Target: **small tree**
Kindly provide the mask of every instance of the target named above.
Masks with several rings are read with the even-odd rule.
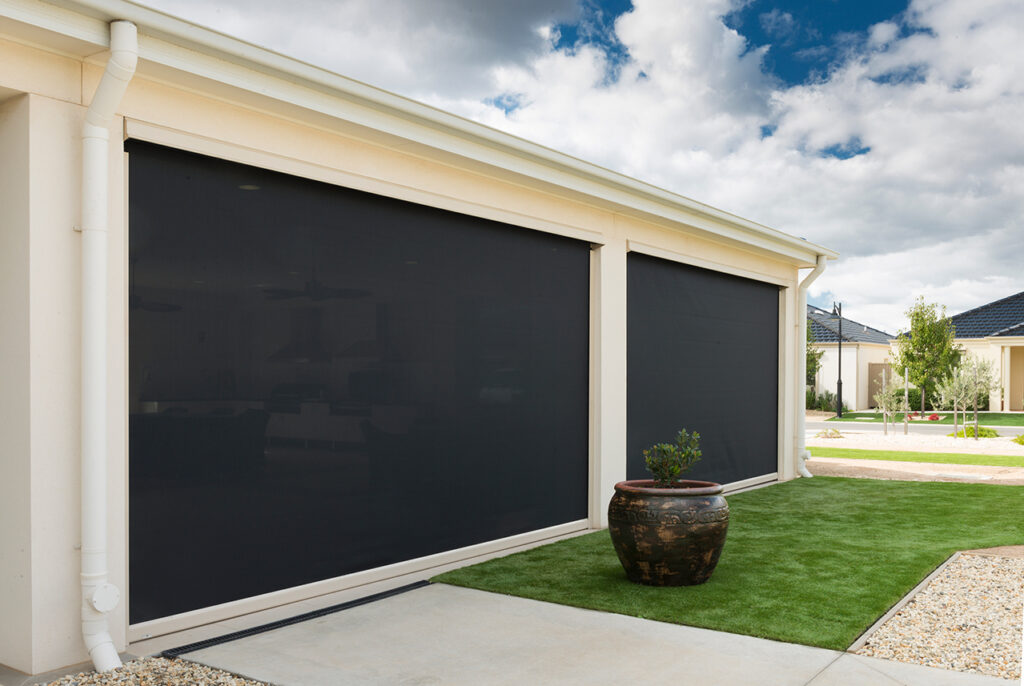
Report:
[[[813,344],[816,340],[810,325],[808,325],[806,335],[806,384],[813,386],[816,380],[816,376],[821,366],[821,359],[824,354],[824,350],[817,349]]]
[[[974,425],[974,439],[978,440],[978,402],[980,398],[987,396],[994,390],[996,383],[993,364],[991,360],[970,356],[960,366],[963,371],[964,381],[967,391],[966,396],[973,405]]]
[[[970,398],[970,387],[967,377],[967,371],[964,365],[960,364],[952,369],[948,375],[937,385],[936,390],[943,407],[951,407],[953,412],[954,426],[953,434],[956,438],[959,428],[958,419],[958,411],[966,414],[966,407]]]
[[[888,432],[888,425],[890,421],[895,425],[896,417],[901,414],[905,417],[910,409],[906,402],[903,385],[899,379],[892,379],[873,397],[877,407],[883,411],[883,429],[886,436]]]
[[[925,412],[926,397],[932,393],[938,380],[947,375],[957,362],[961,351],[954,344],[954,328],[942,307],[940,312],[937,305],[926,303],[922,296],[906,313],[910,323],[909,330],[900,332],[896,344],[896,370],[901,374],[907,369],[911,383],[921,389],[921,413]]]

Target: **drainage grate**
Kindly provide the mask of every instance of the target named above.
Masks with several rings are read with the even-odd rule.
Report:
[[[269,631],[377,601],[430,585],[430,581],[420,581],[387,591],[328,607],[258,626],[217,637],[165,650],[160,655],[165,658],[174,659],[183,654],[195,651]]]

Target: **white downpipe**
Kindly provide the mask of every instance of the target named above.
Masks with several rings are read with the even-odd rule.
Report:
[[[802,391],[798,393],[797,434],[796,468],[801,477],[812,477],[805,464],[808,454],[805,441],[806,397],[805,389],[806,369],[807,289],[818,278],[825,268],[827,260],[826,255],[818,255],[816,266],[804,279],[799,285],[798,294],[798,316],[799,326],[798,341],[799,345],[798,362],[798,387]]]
[[[107,284],[109,125],[136,68],[138,53],[137,26],[125,20],[110,23],[110,57],[85,118],[82,133],[82,348],[81,352],[82,378],[81,538],[82,632],[85,645],[97,671],[105,672],[122,665],[109,633],[106,615],[119,601],[120,591],[107,581],[107,400]]]

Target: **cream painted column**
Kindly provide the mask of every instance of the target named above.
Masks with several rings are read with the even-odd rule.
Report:
[[[614,484],[626,478],[626,435],[627,399],[626,392],[627,360],[626,353],[627,331],[626,268],[627,245],[625,240],[616,238],[592,250],[591,275],[591,442],[590,525],[595,528],[607,528],[607,505],[614,492]]]
[[[1009,346],[1001,346],[1001,379],[1000,388],[997,393],[990,396],[990,409],[995,409],[997,406],[1000,411],[1008,411],[1011,406],[1011,362],[1012,348]]]
[[[862,360],[862,353],[860,344],[854,346],[854,374],[856,381],[856,394],[853,402],[849,403],[852,411],[868,410],[868,403],[867,399],[868,389],[868,376],[866,370],[866,364]]]
[[[780,288],[779,296],[780,331],[779,336],[779,387],[778,410],[779,414],[778,439],[778,461],[777,470],[779,480],[789,480],[795,478],[795,453],[798,443],[796,434],[798,429],[797,412],[802,411],[801,399],[805,386],[805,379],[799,378],[799,366],[797,360],[800,325],[796,315],[796,287]]]
[[[22,95],[0,104],[0,319],[3,323],[0,345],[0,414],[4,422],[3,439],[0,443],[0,600],[0,663],[31,674],[33,664],[31,498],[30,346],[29,271],[29,135],[30,109],[29,96]]]
[[[80,418],[80,237],[73,229],[79,222],[81,144],[77,140],[84,109],[77,105],[39,96],[30,96],[31,115],[30,224],[30,290],[32,362],[30,370],[31,386],[32,544],[33,674],[89,659],[80,639],[80,588],[79,584],[80,508],[79,430]]]
[[[30,480],[23,496],[29,500],[24,524],[29,528],[30,592],[19,601],[28,604],[31,615],[15,626],[30,643],[30,662],[11,665],[31,674],[88,660],[80,633],[80,472],[78,456],[80,449],[80,236],[73,228],[80,222],[80,131],[84,109],[79,105],[37,95],[26,97],[29,112],[26,151],[31,161],[25,178],[28,221],[25,230],[28,252],[21,270],[28,276],[22,296],[31,315],[24,333],[30,345],[30,357],[22,373],[28,380],[28,395],[23,409],[28,443],[23,456]],[[124,413],[124,363],[116,361],[110,367],[111,402],[115,407],[108,430],[111,516],[107,529],[111,547],[111,577],[118,585],[125,584],[124,455],[126,420]],[[123,169],[119,163],[110,169],[111,204],[110,295],[115,312],[123,312],[126,302],[123,233]],[[124,316],[111,317],[109,357],[124,357]],[[121,612],[112,617],[112,632],[117,648],[124,648],[126,625]],[[115,159],[120,159],[121,141],[115,134],[110,143]],[[5,376],[0,392],[6,395],[9,376]],[[4,645],[2,624],[0,620],[0,645]],[[0,482],[6,468],[0,465]]]

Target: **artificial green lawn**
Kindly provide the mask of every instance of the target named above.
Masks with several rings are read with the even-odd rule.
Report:
[[[979,412],[979,425],[992,426],[1024,426],[1024,413]],[[870,422],[882,423],[882,414],[873,412],[845,412],[842,418],[832,417],[825,421],[834,422],[857,422],[861,423]],[[953,425],[952,412],[939,412],[940,419],[935,421],[928,421],[926,417],[933,413],[929,411],[925,413],[925,418],[912,420],[913,424],[930,424]],[[973,424],[973,413],[968,412],[969,424]],[[963,424],[962,416],[957,422]],[[899,423],[902,423],[902,417]]]
[[[855,449],[819,447],[810,447],[809,449],[813,457],[825,457],[932,463],[949,464],[980,465],[1007,467],[1024,467],[1024,456],[1000,455],[984,455],[949,453],[936,453]]]
[[[817,477],[792,481],[729,496],[731,518],[726,545],[715,573],[705,585],[657,589],[628,582],[604,530],[439,575],[434,581],[651,619],[842,650],[955,550],[1024,543],[1024,487],[975,484],[886,481]]]

